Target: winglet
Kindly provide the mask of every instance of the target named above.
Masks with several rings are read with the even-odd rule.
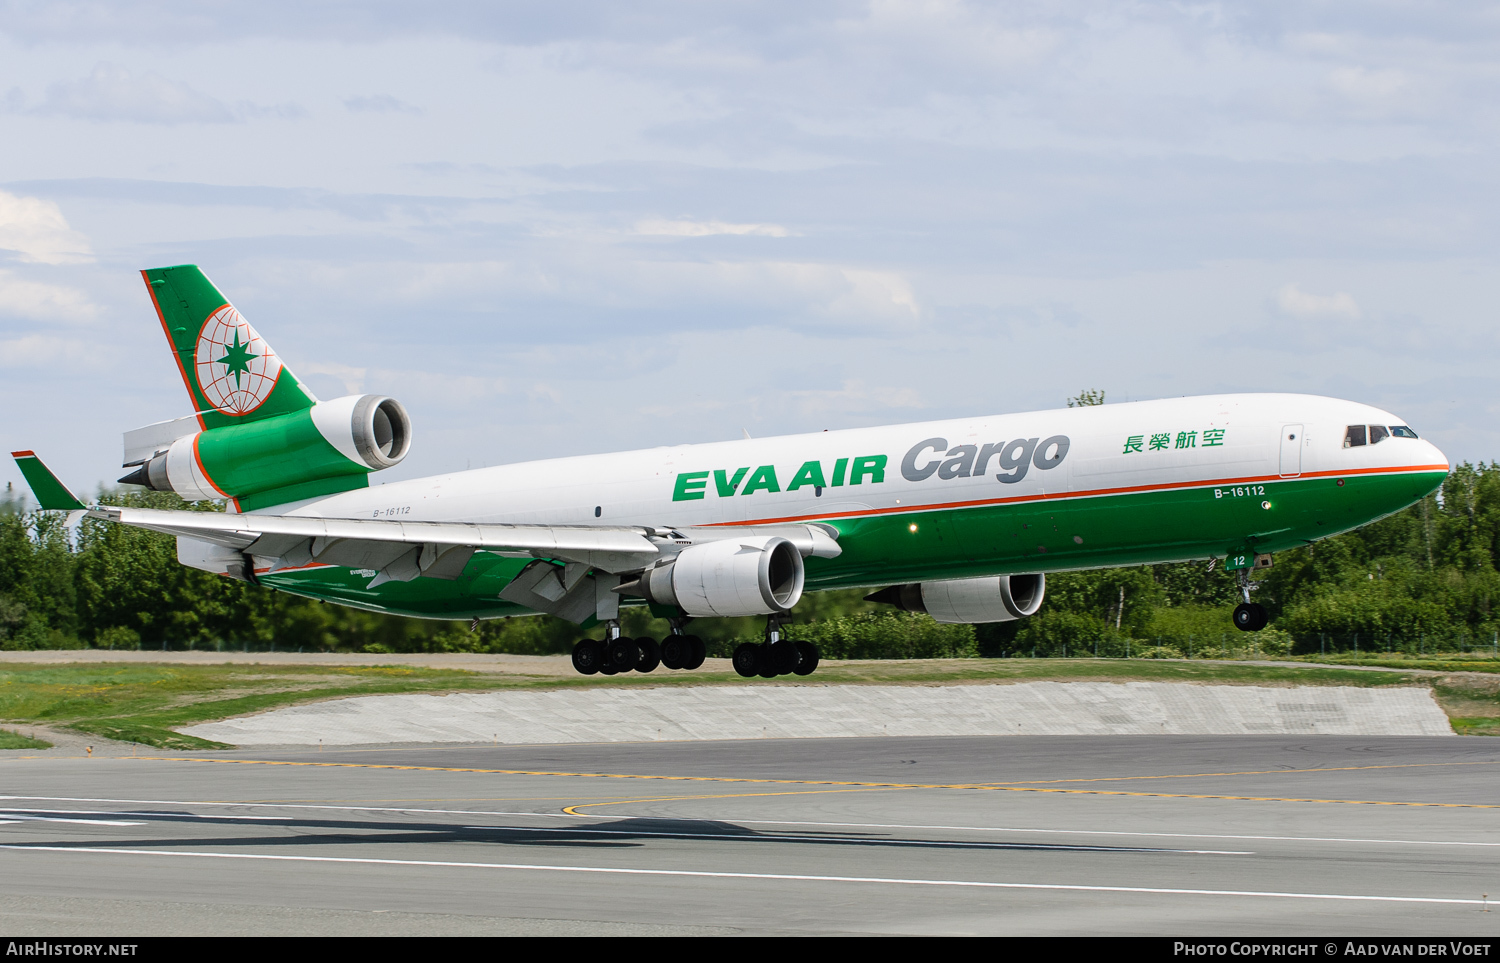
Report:
[[[63,485],[31,450],[11,452],[23,475],[30,486],[42,509],[75,511],[86,509],[85,505]]]

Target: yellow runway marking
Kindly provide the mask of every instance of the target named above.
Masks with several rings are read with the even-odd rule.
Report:
[[[707,776],[683,776],[445,767],[366,763],[164,757],[119,757],[119,761],[132,762],[163,761],[242,765],[378,769],[387,770],[587,778],[851,787],[874,789],[974,790],[1133,797],[1291,802],[1436,808],[1500,809],[1498,804],[1456,803],[1259,796],[1219,794],[1166,793],[1122,790],[1049,788],[1037,785],[980,783],[898,783]],[[1440,764],[1411,764],[1435,766],[1477,765],[1486,763],[1444,763]],[[1311,772],[1320,770],[1274,770],[1267,773]],[[1408,768],[1404,765],[1393,765],[1388,768]],[[1383,768],[1374,766],[1350,768]]]
[[[856,792],[887,791],[891,788],[905,789],[910,787],[862,787],[754,793],[679,795],[662,797],[647,797],[608,801],[578,803],[563,808],[562,812],[572,815],[589,815],[576,810],[601,806],[610,806],[649,802],[762,797]]]
[[[1274,775],[1372,770],[1493,765],[1500,765],[1500,760],[1435,763],[1419,764],[1387,764],[1335,767],[1206,773],[1148,775],[1037,780],[1018,780],[991,785],[1042,785],[1060,783],[1079,783],[1134,780],[1175,779],[1256,775],[1268,774]]]

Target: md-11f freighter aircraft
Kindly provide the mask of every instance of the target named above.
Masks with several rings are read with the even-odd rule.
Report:
[[[1048,572],[1220,558],[1238,574],[1242,598],[1233,619],[1245,631],[1264,627],[1267,615],[1250,597],[1250,571],[1275,553],[1341,533],[1396,512],[1437,489],[1450,468],[1443,454],[1390,413],[1364,404],[1296,394],[1232,394],[980,417],[527,462],[369,487],[370,473],[399,464],[413,440],[410,419],[397,400],[375,394],[318,401],[196,266],[186,265],[142,272],[196,413],[125,433],[125,482],[194,499],[226,499],[232,512],[210,513],[99,506],[88,515],[176,536],[182,564],[308,597],[408,617],[473,620],[544,612],[602,632],[575,645],[573,663],[583,674],[698,667],[704,643],[684,630],[690,619],[766,615],[766,643],[740,646],[732,662],[741,675],[807,674],[817,666],[816,647],[783,638],[781,630],[804,590],[875,586],[871,599],[953,623],[1009,622],[1038,612]],[[19,464],[44,508],[86,510],[30,452],[17,452]],[[647,605],[673,627],[665,641],[621,637],[618,613],[627,605]]]

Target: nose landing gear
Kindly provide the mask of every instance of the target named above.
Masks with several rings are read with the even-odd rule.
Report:
[[[1256,603],[1242,603],[1234,609],[1233,620],[1237,628],[1246,631],[1257,631],[1264,628],[1268,620],[1267,614],[1262,606]]]
[[[1233,621],[1236,627],[1243,631],[1258,631],[1264,628],[1268,621],[1267,613],[1261,605],[1250,601],[1250,591],[1258,585],[1250,581],[1250,568],[1244,568],[1236,570],[1236,576],[1243,602],[1236,607],[1233,613]]]

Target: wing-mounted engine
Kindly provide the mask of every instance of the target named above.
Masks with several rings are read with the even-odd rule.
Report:
[[[865,600],[894,605],[904,611],[925,612],[941,623],[979,623],[1012,621],[1033,615],[1040,609],[1045,593],[1045,574],[1026,574],[1020,575],[933,581],[892,586],[867,596]]]
[[[303,409],[247,422],[199,430],[197,419],[187,418],[151,426],[125,434],[126,467],[139,466],[119,482],[177,493],[188,499],[235,498],[243,511],[367,486],[368,473],[397,465],[409,450],[412,432],[409,416],[397,400],[379,395],[359,395],[319,403]]]
[[[764,615],[791,610],[801,598],[805,577],[802,554],[790,539],[775,535],[749,535],[696,544],[646,570],[637,582],[621,587],[622,592],[642,596],[654,603],[673,606],[691,617],[719,617]]]

